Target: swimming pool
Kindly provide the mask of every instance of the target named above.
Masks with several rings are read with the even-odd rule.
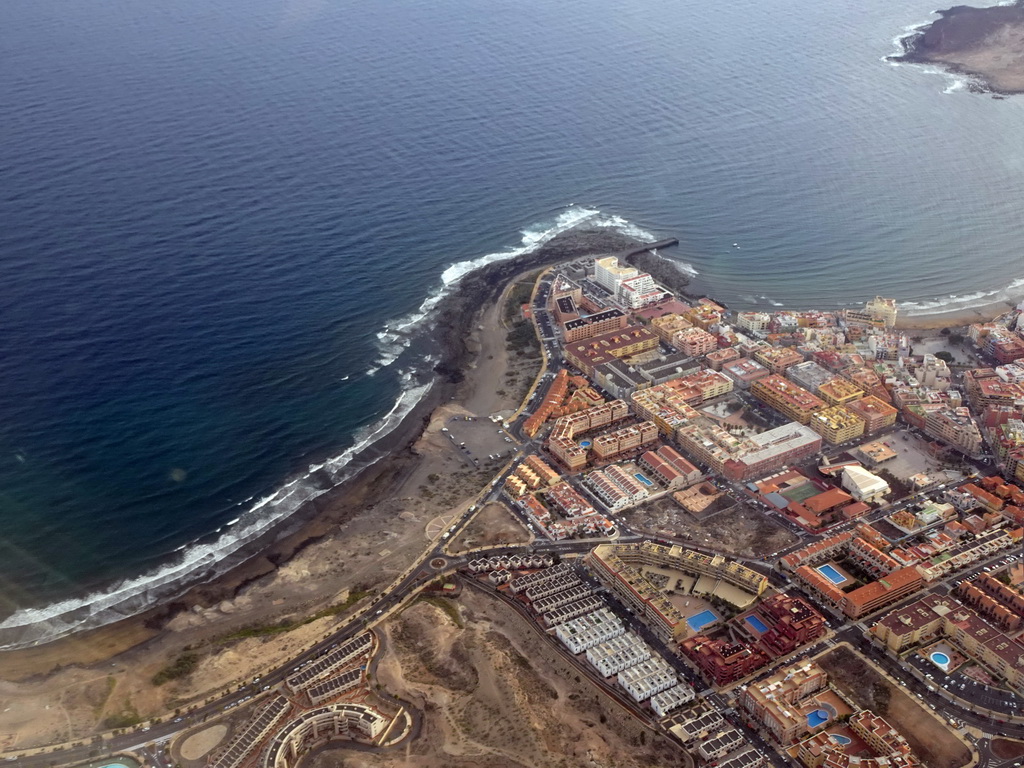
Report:
[[[769,629],[760,618],[755,615],[750,615],[745,618],[745,621],[756,631],[761,634],[765,634]]]
[[[843,746],[848,745],[852,743],[852,739],[846,736],[838,734],[830,734],[830,738],[837,744]]]
[[[836,568],[829,564],[825,564],[816,568],[816,570],[828,579],[834,584],[840,584],[848,580],[847,578],[840,573]]]
[[[944,671],[948,671],[951,660],[949,655],[940,651],[935,651],[930,654],[929,659],[937,666]]]
[[[592,442],[588,440],[583,440],[579,444],[581,448],[587,449],[591,447],[592,446]]]
[[[636,479],[648,487],[653,486],[653,482],[641,473],[636,473],[635,476]]]
[[[821,709],[817,709],[807,714],[806,719],[807,723],[810,728],[816,728],[829,721],[830,716],[827,710]]]
[[[686,621],[691,630],[698,631],[718,620],[719,616],[711,610],[705,610],[688,618]]]

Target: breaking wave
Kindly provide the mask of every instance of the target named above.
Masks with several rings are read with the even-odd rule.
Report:
[[[101,591],[35,608],[20,609],[0,623],[0,649],[6,650],[38,645],[78,631],[99,627],[142,612],[156,603],[181,595],[190,587],[219,575],[245,559],[244,548],[266,534],[304,505],[379,460],[381,456],[352,463],[369,447],[393,431],[429,392],[434,382],[418,384],[410,371],[401,375],[401,393],[387,414],[356,433],[354,444],[339,455],[309,466],[307,473],[288,482],[276,491],[258,500],[243,513],[217,530],[230,529],[212,541],[197,541],[176,549],[174,559],[147,573],[121,581]]]
[[[1024,295],[1024,278],[1020,278],[1013,281],[1003,288],[994,290],[973,292],[968,294],[955,294],[931,300],[898,302],[900,311],[912,316],[940,314],[981,308],[992,304],[1018,302]]]
[[[467,274],[493,263],[516,258],[533,252],[556,236],[585,223],[591,226],[612,229],[646,243],[655,239],[653,235],[619,216],[603,214],[597,209],[573,205],[558,215],[553,222],[536,224],[524,230],[520,245],[450,265],[441,273],[441,285],[414,311],[390,322],[376,334],[379,355],[367,372],[372,375],[397,361],[411,344],[414,337],[439,304]],[[681,262],[676,262],[685,271],[696,274],[692,266]]]

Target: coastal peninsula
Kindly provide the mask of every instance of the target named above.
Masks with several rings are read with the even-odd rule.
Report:
[[[1012,4],[981,8],[966,6],[957,6],[938,12],[940,18],[902,41],[905,51],[904,55],[892,57],[893,61],[938,65],[951,72],[967,75],[974,80],[972,89],[1010,95],[1024,92],[1024,3],[1018,2]]]

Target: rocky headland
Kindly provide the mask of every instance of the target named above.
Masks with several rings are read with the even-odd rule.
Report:
[[[1019,0],[1014,4],[980,8],[959,5],[937,13],[940,18],[903,39],[904,53],[892,59],[910,63],[939,65],[948,71],[971,77],[973,90],[1003,95],[1024,93],[1024,2]]]

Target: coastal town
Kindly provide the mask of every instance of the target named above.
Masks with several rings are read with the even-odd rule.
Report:
[[[879,296],[852,310],[733,311],[710,298],[685,296],[627,261],[628,254],[592,254],[532,272],[504,291],[501,309],[510,325],[528,329],[540,363],[517,409],[487,414],[446,416],[437,436],[466,471],[494,471],[470,501],[436,518],[426,550],[383,591],[367,598],[290,661],[223,694],[181,705],[173,714],[112,730],[74,744],[9,750],[4,758],[25,768],[70,764],[135,768],[293,768],[326,745],[355,751],[367,765],[404,765],[402,753],[424,732],[422,706],[381,684],[377,669],[392,624],[415,599],[428,599],[457,615],[462,599],[497,602],[560,662],[548,672],[590,687],[612,712],[601,719],[619,719],[661,749],[666,764],[718,768],[1017,768],[1024,755],[1024,314],[1012,309],[994,320],[927,335],[900,327],[897,301]]]

